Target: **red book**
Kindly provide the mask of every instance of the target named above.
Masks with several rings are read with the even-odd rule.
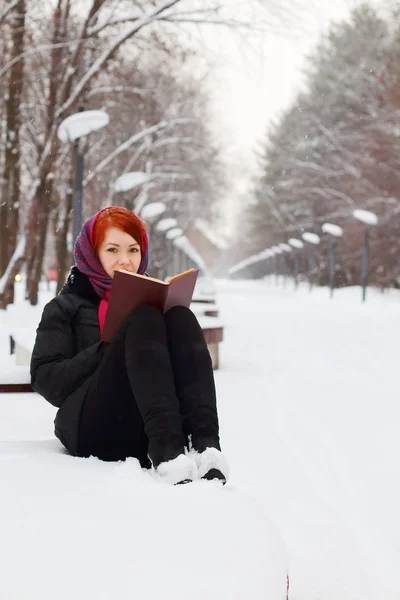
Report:
[[[137,307],[144,304],[149,304],[154,306],[164,313],[174,306],[190,306],[199,270],[191,269],[170,278],[168,282],[123,270],[115,272],[108,302],[108,306],[102,334],[102,341],[111,342],[127,316]]]

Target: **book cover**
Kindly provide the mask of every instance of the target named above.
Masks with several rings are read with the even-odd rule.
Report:
[[[108,307],[102,335],[102,341],[111,342],[129,313],[139,306],[145,304],[153,305],[161,311],[165,312],[174,306],[179,305],[189,307],[191,302],[199,270],[190,269],[173,277],[167,282],[125,271],[119,271],[114,274],[110,296],[108,302]]]

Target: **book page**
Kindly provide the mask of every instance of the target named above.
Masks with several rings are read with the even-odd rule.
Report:
[[[168,278],[168,282],[171,283],[195,271],[194,267],[190,269],[185,271],[181,273],[174,276]]]
[[[185,276],[179,276],[173,280],[167,288],[167,295],[164,307],[164,312],[167,312],[171,308],[175,306],[182,306],[189,307],[191,302],[199,271],[194,269],[185,272]]]
[[[169,283],[162,280],[145,275],[137,273],[133,273],[133,272],[122,269],[119,269],[118,272],[119,272],[133,276],[142,277],[143,277],[148,280],[149,280],[165,285],[166,285]]]

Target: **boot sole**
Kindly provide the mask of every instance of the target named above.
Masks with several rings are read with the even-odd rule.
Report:
[[[214,480],[218,480],[219,481],[224,485],[226,484],[226,479],[225,477],[219,469],[213,468],[212,467],[201,479],[210,481]]]

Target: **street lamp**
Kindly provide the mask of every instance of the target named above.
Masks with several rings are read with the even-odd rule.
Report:
[[[302,235],[303,240],[308,244],[308,268],[309,288],[311,292],[314,284],[316,269],[315,247],[320,244],[320,238],[317,234],[309,232],[304,232]]]
[[[182,236],[183,232],[183,230],[182,229],[177,227],[178,228],[173,228],[167,231],[166,236],[167,239],[169,240],[173,240],[180,236]]]
[[[131,171],[123,174],[116,179],[114,183],[114,188],[115,192],[122,192],[123,194],[137,187],[141,186],[148,181],[149,175],[141,171]],[[132,205],[128,206],[128,201],[124,194],[124,203],[126,208],[133,209]],[[139,213],[141,207],[136,211]]]
[[[169,217],[159,220],[155,226],[155,233],[157,240],[154,259],[157,267],[158,272],[157,277],[161,279],[165,278],[168,259],[169,243],[166,237],[166,233],[173,228],[178,228],[178,222],[176,218]]]
[[[116,192],[122,192],[129,191],[135,187],[143,185],[147,181],[148,177],[146,173],[139,171],[133,171],[125,173],[118,177],[115,182],[114,187]]]
[[[329,242],[329,275],[330,297],[332,298],[333,296],[335,280],[335,271],[336,253],[336,249],[337,239],[343,236],[343,229],[337,225],[329,223],[324,223],[322,226],[322,231],[327,234],[331,236]]]
[[[164,213],[166,209],[166,205],[161,202],[154,202],[144,206],[140,213],[140,215],[144,220],[150,222],[148,223],[152,223],[160,216]]]
[[[144,206],[140,213],[140,217],[144,219],[148,225],[148,234],[149,246],[151,246],[151,252],[154,253],[154,261],[153,265],[157,270],[159,269],[159,263],[160,247],[161,245],[160,240],[156,233],[155,227],[157,220],[166,210],[166,205],[161,202],[154,202]],[[158,277],[158,271],[157,272]]]
[[[362,301],[365,302],[366,298],[366,291],[368,283],[369,257],[369,227],[378,225],[378,219],[376,215],[372,212],[360,209],[358,209],[353,212],[353,217],[361,222],[365,225],[364,235],[364,239],[362,257],[362,273],[361,277],[362,283]]]
[[[165,218],[158,222],[156,228],[157,231],[165,233],[167,231],[172,228],[177,226],[178,224],[177,220],[174,218]]]
[[[299,258],[297,250],[300,250],[304,248],[304,245],[302,241],[295,238],[291,238],[288,240],[288,244],[294,249],[293,270],[293,276],[295,287],[296,290],[298,286],[299,264]]]
[[[180,269],[179,260],[179,248],[174,244],[174,240],[175,240],[183,235],[183,231],[180,227],[175,227],[168,230],[165,235],[167,241],[168,255],[172,249],[172,259],[173,269],[175,273],[177,273],[184,270],[184,268]],[[173,243],[173,249],[171,246]]]
[[[75,241],[80,232],[82,224],[82,207],[83,185],[84,159],[84,152],[81,147],[80,140],[91,133],[105,127],[109,122],[109,114],[102,110],[90,110],[88,111],[81,111],[71,115],[62,121],[58,128],[57,133],[59,140],[64,143],[73,143],[74,155],[74,179],[73,202],[73,240]]]

